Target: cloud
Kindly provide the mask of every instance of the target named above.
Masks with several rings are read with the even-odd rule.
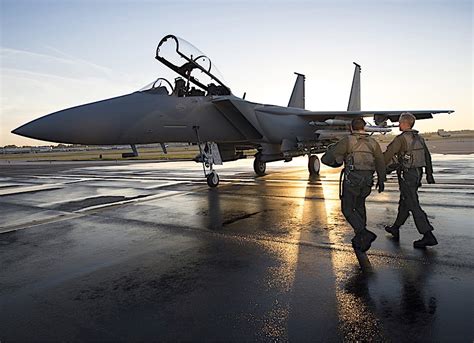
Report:
[[[9,132],[19,126],[40,116],[65,108],[131,92],[137,88],[132,77],[115,72],[109,68],[73,57],[51,47],[47,47],[53,54],[49,54],[1,47],[0,52],[1,65],[0,72],[1,77],[0,116],[0,146],[8,144],[33,144],[31,140],[13,135]]]
[[[0,58],[2,62],[2,68],[10,69],[15,69],[25,71],[37,72],[64,77],[77,78],[86,78],[92,76],[100,76],[108,78],[113,78],[114,74],[111,69],[67,55],[59,50],[49,46],[46,48],[62,56],[62,57],[55,56],[51,54],[46,54],[35,52],[2,47],[0,49]]]

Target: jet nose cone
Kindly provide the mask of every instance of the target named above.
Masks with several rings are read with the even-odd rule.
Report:
[[[76,127],[80,124],[80,116],[74,116],[75,112],[73,109],[67,109],[44,116],[23,125],[12,131],[12,133],[26,137],[50,142],[67,143],[76,143],[70,140],[70,139],[74,132]]]
[[[74,109],[67,109],[49,114],[27,123],[13,130],[12,133],[26,137],[49,142],[68,143],[75,143],[69,139],[77,126],[80,124],[80,116],[74,116]]]
[[[137,92],[118,97],[73,107],[49,114],[26,124],[12,131],[12,133],[27,137],[50,142],[77,144],[125,144],[136,141],[142,131],[133,130],[134,126],[143,127],[140,120],[156,110],[158,104],[162,102],[163,96],[154,97]]]
[[[44,125],[40,122],[42,120],[34,120],[17,128],[12,131],[11,132],[11,133],[22,136],[41,140],[47,140],[44,136],[46,132]]]
[[[25,125],[21,126],[11,131],[11,133],[23,136],[21,128]]]

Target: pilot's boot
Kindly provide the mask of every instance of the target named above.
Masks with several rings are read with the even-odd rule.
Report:
[[[385,226],[385,231],[391,234],[393,238],[393,239],[398,241],[400,239],[400,235],[399,228],[401,227],[394,225],[390,226]]]
[[[370,249],[372,242],[376,240],[377,236],[376,234],[368,230],[365,230],[364,233],[364,237],[363,242],[362,251],[365,252]]]
[[[415,248],[424,248],[427,246],[433,246],[438,244],[437,240],[433,234],[432,231],[427,231],[429,232],[425,233],[422,239],[413,242],[414,249]]]
[[[359,250],[362,252],[365,252],[369,250],[371,246],[371,243],[377,238],[376,234],[366,229],[363,230],[363,231],[357,234],[356,235],[352,240],[352,245],[354,249]]]

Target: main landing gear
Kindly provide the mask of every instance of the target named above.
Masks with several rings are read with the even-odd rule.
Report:
[[[262,176],[265,175],[266,167],[266,162],[262,161],[261,158],[261,154],[259,151],[255,156],[253,167],[255,172],[258,176]]]
[[[317,155],[310,155],[308,161],[308,169],[310,176],[319,175],[320,169],[320,161]]]
[[[317,155],[309,155],[308,164],[308,169],[310,176],[319,175],[320,171],[320,165],[321,167],[320,161]],[[254,162],[253,163],[253,167],[255,172],[258,176],[262,176],[265,175],[266,169],[266,162],[262,160],[262,155],[259,151],[255,156]]]

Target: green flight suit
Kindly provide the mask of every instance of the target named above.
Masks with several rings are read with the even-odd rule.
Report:
[[[433,228],[429,221],[427,216],[419,204],[418,189],[421,185],[424,167],[428,178],[432,178],[433,173],[431,157],[430,153],[422,137],[418,136],[418,131],[414,130],[407,130],[398,135],[394,139],[388,146],[384,154],[384,158],[387,165],[390,165],[394,159],[402,159],[406,152],[411,150],[411,142],[415,139],[419,139],[419,145],[423,147],[423,152],[416,157],[413,166],[407,165],[404,166],[400,164],[397,169],[397,173],[400,192],[399,204],[397,217],[393,226],[400,227],[405,223],[411,211],[417,229],[421,235],[433,230]]]
[[[386,171],[382,152],[378,143],[366,133],[354,133],[342,139],[332,147],[328,153],[335,160],[344,161],[344,179],[342,184],[341,205],[342,213],[353,228],[356,234],[360,233],[366,228],[367,220],[365,201],[371,192],[373,181],[374,170],[377,172],[378,181],[385,181]],[[356,155],[355,147],[360,153]]]

